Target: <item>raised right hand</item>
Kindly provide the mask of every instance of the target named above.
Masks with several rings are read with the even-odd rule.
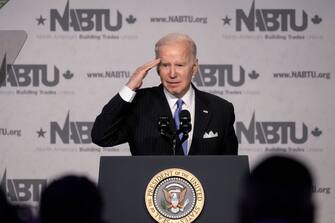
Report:
[[[127,81],[127,86],[134,91],[138,89],[142,86],[143,80],[146,76],[149,70],[150,70],[156,66],[160,63],[160,59],[155,59],[137,68],[130,78],[128,82]]]

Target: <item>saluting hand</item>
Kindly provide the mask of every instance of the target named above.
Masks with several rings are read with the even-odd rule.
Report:
[[[146,76],[149,70],[150,70],[156,66],[160,63],[160,59],[155,59],[137,68],[130,78],[127,84],[128,87],[134,91],[138,89],[142,86],[143,80]]]

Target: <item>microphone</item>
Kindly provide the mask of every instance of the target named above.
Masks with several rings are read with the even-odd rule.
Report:
[[[184,141],[188,139],[189,135],[188,134],[191,130],[192,128],[190,112],[187,110],[182,110],[179,114],[179,121],[180,121],[179,125],[179,129],[176,131],[172,130],[170,124],[170,119],[166,116],[160,116],[157,125],[158,123],[158,128],[160,135],[164,136],[171,144],[172,145],[173,155],[177,154],[176,153],[176,147],[177,145],[181,145]],[[177,141],[178,135],[180,134],[183,133],[182,137],[178,144]]]
[[[180,142],[181,144],[188,139],[189,135],[188,134],[191,130],[192,129],[190,113],[188,110],[182,110],[179,115],[180,121],[179,130],[177,131],[177,135],[180,135],[178,134],[183,133],[182,138],[181,137]]]
[[[183,133],[185,135],[189,135],[187,134],[191,131],[192,127],[190,113],[188,110],[182,110],[179,115],[180,119],[180,123],[178,133]]]
[[[170,131],[169,124],[170,126],[170,121],[168,117],[166,116],[161,116],[160,118],[159,116],[158,125],[158,129],[161,135],[165,136],[169,136],[168,135]]]
[[[160,135],[164,136],[172,145],[173,156],[174,155],[176,155],[176,138],[175,133],[172,133],[170,126],[170,121],[168,117],[166,116],[160,116],[158,122],[158,129],[160,133]]]

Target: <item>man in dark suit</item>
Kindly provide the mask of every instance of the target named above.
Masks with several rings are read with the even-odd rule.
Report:
[[[93,142],[103,147],[112,146],[128,142],[132,155],[232,155],[237,155],[238,144],[233,125],[235,120],[234,109],[231,103],[217,96],[196,89],[190,82],[198,70],[198,60],[196,56],[196,45],[190,37],[183,34],[173,33],[165,36],[158,41],[155,47],[156,59],[147,63],[136,69],[126,85],[104,107],[101,113],[96,119],[91,134]],[[173,136],[179,127],[173,120],[181,109],[189,110],[192,127],[188,139],[182,143],[179,137],[171,137],[176,139],[176,144],[172,139],[161,134],[158,127],[158,121],[160,117],[168,117],[170,127]],[[162,83],[156,87],[140,89],[143,81],[149,70],[156,67]]]

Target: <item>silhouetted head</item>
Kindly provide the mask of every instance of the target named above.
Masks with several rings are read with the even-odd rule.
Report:
[[[40,205],[40,215],[41,223],[100,223],[102,214],[102,201],[101,196],[95,184],[85,177],[71,176],[66,176],[52,182],[42,193]]]
[[[16,208],[8,202],[5,192],[3,191],[1,187],[0,188],[0,222],[13,223],[18,223],[19,221]]]
[[[247,223],[274,222],[299,223],[310,223],[314,222],[314,209],[312,195],[313,180],[310,172],[304,164],[292,158],[280,156],[273,156],[264,160],[258,164],[247,178],[245,182],[241,204],[240,223]]]

